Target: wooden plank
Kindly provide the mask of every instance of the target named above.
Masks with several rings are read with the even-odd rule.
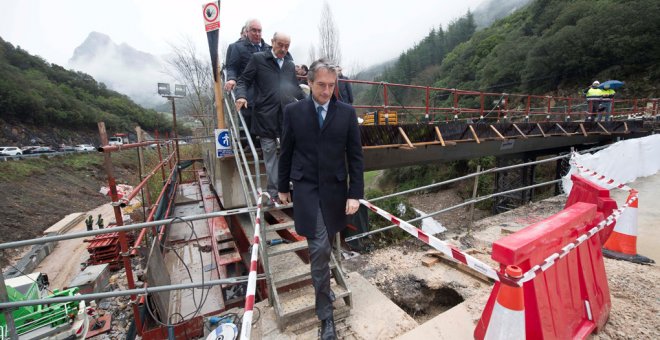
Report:
[[[434,145],[443,144],[439,141],[434,141],[432,142],[423,142],[413,143],[413,144],[415,147],[419,146]],[[454,142],[448,141],[444,143],[443,146],[449,145],[450,146],[454,146],[457,144]]]
[[[406,142],[407,144],[410,148],[414,148],[413,144],[411,142],[408,137],[405,133],[403,129],[400,127],[398,127],[398,130]]]
[[[438,126],[435,126],[435,131],[438,138],[442,146],[446,146],[445,143],[445,142],[439,129]]]
[[[539,123],[536,123],[537,128],[538,128],[541,133],[543,137],[547,137],[547,136]]]
[[[478,136],[475,131],[472,125],[468,125],[469,128],[473,136],[473,137],[477,143],[478,144],[480,144],[481,143]]]
[[[506,139],[493,125],[489,125],[492,130],[496,133],[501,140],[506,140]]]
[[[611,133],[605,128],[604,127],[600,122],[597,122],[597,124],[607,135],[611,135]]]
[[[439,262],[440,262],[440,259],[438,257],[426,254],[422,259],[422,265],[427,266],[425,267],[430,267]]]
[[[522,137],[526,139],[528,138],[516,124],[512,124],[512,125]]]
[[[448,265],[469,275],[488,283],[491,283],[495,281],[485,275],[467,266],[462,264],[451,258],[449,258],[443,253],[436,251],[431,251],[425,255],[426,258],[431,257],[439,259],[443,263]],[[428,261],[429,263],[432,261]]]
[[[560,124],[556,123],[555,125],[565,134],[568,136],[572,135],[568,133]]]
[[[404,144],[389,144],[387,145],[383,145],[367,146],[363,146],[363,150],[376,149],[396,148],[402,147],[403,146],[407,146]]]
[[[84,213],[79,212],[77,213],[73,213],[69,214],[43,232],[44,235],[47,235],[51,233],[64,234],[73,227],[82,221],[87,217]]]
[[[588,135],[585,129],[583,124],[581,123],[580,122],[579,126],[584,136],[587,137]]]
[[[481,280],[485,282],[490,283],[495,282],[491,278],[451,258],[449,258],[444,254],[438,251],[433,251],[426,253],[422,259],[422,266],[430,267],[439,262],[443,263],[461,271],[477,279]],[[434,261],[435,258],[438,261]]]

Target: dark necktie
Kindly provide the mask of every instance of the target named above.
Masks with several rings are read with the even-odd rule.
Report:
[[[254,46],[256,52],[260,52],[260,46],[257,44],[252,45]]]
[[[324,110],[325,109],[321,106],[318,106],[317,109],[319,125],[319,127],[322,127],[323,125],[324,119],[322,114]]]

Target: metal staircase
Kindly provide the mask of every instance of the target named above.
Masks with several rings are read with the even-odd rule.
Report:
[[[280,329],[287,328],[294,331],[302,331],[310,329],[319,324],[315,314],[315,296],[310,272],[308,248],[306,239],[295,232],[292,205],[268,207],[263,209],[260,217],[262,241],[260,242],[259,257],[262,262],[267,282],[270,305],[274,307]],[[266,175],[264,161],[260,158],[261,150],[257,148],[246,128],[245,120],[241,112],[236,111],[233,103],[234,97],[232,93],[225,96],[224,105],[231,136],[234,155],[241,180],[242,187],[248,207],[256,207],[260,191],[266,187]],[[349,315],[352,304],[351,293],[341,268],[340,255],[333,252],[330,263],[331,277],[331,288],[335,296],[335,320],[339,321]],[[254,235],[255,213],[250,213],[250,223],[242,223],[246,236]]]

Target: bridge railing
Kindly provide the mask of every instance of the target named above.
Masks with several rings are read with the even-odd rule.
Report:
[[[498,121],[505,119],[516,121],[557,121],[585,119],[591,115],[586,99],[582,97],[551,96],[486,92],[415,85],[411,85],[372,81],[340,79],[339,81],[350,83],[354,86],[367,87],[368,96],[372,98],[370,103],[353,103],[359,114],[375,111],[396,112],[400,115],[398,120],[410,123],[425,121],[441,122],[460,119]],[[657,117],[660,109],[659,98],[638,98],[626,99],[614,98],[612,108],[612,116],[643,115]],[[400,100],[404,95],[409,98],[405,103]]]

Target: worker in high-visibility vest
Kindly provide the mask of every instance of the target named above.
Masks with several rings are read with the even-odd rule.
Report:
[[[588,111],[593,114],[594,113],[598,113],[600,108],[601,101],[603,96],[603,90],[599,89],[600,82],[597,80],[592,83],[592,84],[586,92],[586,96],[589,109]],[[592,116],[590,120],[594,120]]]
[[[613,98],[615,94],[614,90],[610,88],[606,88],[601,91],[602,95],[602,99],[600,105],[600,107],[603,109],[598,111],[598,115],[597,116],[596,121],[600,121],[601,119],[602,112],[605,111],[605,120],[606,122],[610,121],[611,113],[612,112]]]

